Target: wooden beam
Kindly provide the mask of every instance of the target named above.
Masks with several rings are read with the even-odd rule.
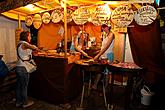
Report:
[[[42,0],[5,0],[2,2],[0,2],[0,13],[8,11],[19,7],[34,3]]]
[[[64,1],[64,30],[65,28],[64,35],[65,33],[64,40],[64,48],[65,52],[64,57],[67,58],[67,8],[66,1]]]

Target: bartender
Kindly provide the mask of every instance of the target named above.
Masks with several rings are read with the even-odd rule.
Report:
[[[74,45],[75,50],[81,53],[83,59],[84,57],[87,58],[92,59],[92,57],[88,55],[85,51],[87,49],[88,49],[89,34],[84,31],[80,31],[77,36],[76,35],[73,39],[72,45]]]

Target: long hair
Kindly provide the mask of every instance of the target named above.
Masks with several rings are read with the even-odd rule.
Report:
[[[109,26],[105,24],[104,23],[101,27],[101,32],[103,32],[103,28],[104,28],[108,27],[110,32],[111,26]]]
[[[22,31],[20,34],[20,39],[19,40],[23,41],[27,41],[28,43],[28,37],[30,33],[29,31]]]

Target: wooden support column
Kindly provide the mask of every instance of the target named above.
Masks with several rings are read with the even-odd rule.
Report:
[[[21,23],[20,14],[18,14],[18,26],[19,30],[21,27]]]
[[[18,16],[18,27],[15,31],[15,42],[17,47],[18,41],[19,43],[20,34],[23,30],[21,26],[21,21],[19,13]]]
[[[64,30],[65,34],[64,39],[64,48],[65,52],[64,57],[67,58],[67,10],[66,1],[64,1]]]

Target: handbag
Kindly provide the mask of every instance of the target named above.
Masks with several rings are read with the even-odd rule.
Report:
[[[26,65],[24,65],[28,73],[34,73],[32,72],[36,71],[37,67],[34,61],[34,60],[31,59],[30,61],[24,61],[24,64]]]
[[[32,72],[36,71],[37,67],[36,63],[34,61],[31,57],[32,56],[29,56],[29,60],[23,60],[20,56],[18,52],[18,48],[21,44],[20,42],[17,47],[17,54],[20,59],[24,62],[24,66],[26,69],[28,73],[34,73]]]

